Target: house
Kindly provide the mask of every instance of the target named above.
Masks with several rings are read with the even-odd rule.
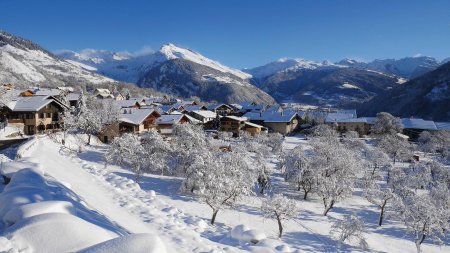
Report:
[[[207,110],[195,110],[190,112],[189,111],[188,115],[202,122],[202,123],[206,123],[213,120],[217,117],[217,114],[214,112]]]
[[[222,116],[228,115],[234,112],[234,108],[226,104],[212,104],[207,106],[207,109],[216,113]]]
[[[96,88],[93,93],[96,98],[101,99],[113,99],[114,97],[108,89]]]
[[[6,116],[8,123],[20,128],[23,128],[23,132],[28,135],[31,135],[49,130],[59,129],[63,123],[62,115],[69,107],[57,100],[44,96],[32,96],[30,97],[20,97],[16,100],[9,103],[6,107]]]
[[[63,92],[62,90],[58,89],[37,89],[34,93],[35,96],[52,96],[56,98],[59,98]]]
[[[450,131],[450,122],[435,122],[435,124],[438,130],[443,131]]]
[[[359,136],[369,135],[372,126],[375,122],[376,118],[374,117],[363,117],[361,118],[355,118],[339,119],[334,122],[338,125],[336,130],[341,133],[344,133],[348,131],[354,131],[358,132]]]
[[[10,83],[5,83],[7,84],[3,84],[2,87],[3,89],[8,91],[13,89],[14,87],[14,85]]]
[[[249,122],[245,121],[244,124],[243,130],[248,132],[253,136],[262,132],[262,131],[266,131],[268,129],[263,126]]]
[[[161,116],[156,110],[150,109],[141,109],[129,108],[127,109],[122,109],[117,122],[104,127],[101,131],[99,135],[99,139],[106,143],[110,142],[114,138],[124,133],[134,133],[139,134],[148,130],[152,128],[156,128],[156,119]]]
[[[157,126],[157,130],[162,134],[172,134],[173,129],[174,125],[178,124],[182,124],[191,123],[191,121],[186,115],[182,114],[175,114],[173,115],[161,115],[156,121]]]
[[[130,99],[128,100],[115,100],[114,103],[120,108],[132,108],[139,109],[141,108],[141,104],[138,100]]]
[[[221,131],[232,132],[235,137],[239,136],[240,131],[244,129],[245,123],[247,120],[247,118],[240,117],[234,116],[224,116],[220,118],[220,129]]]
[[[179,108],[178,110],[180,110],[182,112],[190,112],[194,111],[207,110],[206,106],[200,105],[193,105],[187,104],[189,105],[184,105]]]
[[[275,110],[260,112],[249,112],[242,116],[247,118],[253,123],[261,125],[267,128],[271,131],[286,135],[296,130],[298,125],[299,125],[300,119],[297,112],[290,110],[286,110],[279,112]]]
[[[114,98],[114,100],[115,100],[119,101],[124,100],[127,98],[120,93],[116,91],[117,92],[113,92],[112,94]]]
[[[68,95],[67,93],[66,99],[70,106],[71,107],[78,107],[80,105],[82,96],[80,93],[69,93]]]
[[[433,121],[427,121],[422,119],[416,118],[403,118],[402,117],[401,122],[403,126],[403,134],[408,136],[412,139],[417,139],[422,132],[425,131],[437,131],[438,129],[436,125]]]

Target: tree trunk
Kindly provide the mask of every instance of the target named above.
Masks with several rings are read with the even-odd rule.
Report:
[[[87,145],[90,145],[91,140],[91,136],[92,135],[88,134],[88,141]]]
[[[327,213],[333,208],[334,204],[334,200],[333,199],[330,203],[330,205],[325,205],[325,210],[323,214],[325,216],[327,216]],[[324,202],[325,204],[325,201]]]
[[[219,210],[214,210],[213,208],[213,214],[211,220],[211,225],[214,225],[217,214]]]
[[[277,215],[277,219],[279,231],[279,238],[280,238],[282,237],[283,229],[280,217]]]
[[[304,194],[303,199],[306,200],[307,200],[307,196],[309,192],[310,191],[304,191]]]
[[[380,212],[378,225],[381,226],[384,218],[384,213],[385,207],[387,203],[386,199],[380,207],[381,208]]]

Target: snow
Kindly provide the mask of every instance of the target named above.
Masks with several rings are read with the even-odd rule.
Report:
[[[360,89],[358,86],[350,84],[350,83],[344,82],[346,83],[342,84],[342,86],[340,86],[341,88],[346,89]]]
[[[183,59],[191,61],[217,70],[224,73],[230,73],[242,79],[247,79],[252,76],[239,70],[233,69],[223,65],[218,62],[212,60],[205,57],[198,53],[191,50],[178,47],[172,44],[167,44],[162,46],[159,52],[163,54],[167,59]]]
[[[79,253],[122,253],[126,252],[135,253],[165,253],[167,252],[165,247],[161,240],[156,236],[149,234],[132,234],[113,239],[93,246],[83,250],[79,251]]]
[[[51,197],[34,203],[40,203],[56,201],[69,201],[75,208],[76,216],[66,213],[48,213],[26,218],[7,228],[8,232],[0,235],[0,250],[19,249],[30,247],[28,251],[33,252],[34,247],[50,248],[45,252],[143,252],[139,245],[148,245],[147,253],[155,246],[154,252],[163,252],[162,246],[169,252],[333,252],[338,250],[342,252],[364,252],[354,246],[347,244],[340,244],[329,235],[331,224],[349,214],[356,213],[368,224],[366,236],[371,252],[415,252],[414,243],[399,222],[389,220],[381,228],[372,223],[377,217],[378,209],[361,196],[361,189],[357,189],[352,198],[338,204],[327,217],[322,216],[323,207],[320,199],[313,197],[307,201],[300,200],[298,193],[290,188],[284,181],[281,172],[276,168],[277,157],[267,157],[267,165],[273,169],[273,184],[299,203],[301,210],[294,219],[284,221],[284,236],[277,240],[277,229],[275,220],[263,218],[260,208],[261,200],[256,196],[249,196],[239,203],[236,210],[220,210],[215,226],[207,224],[212,212],[207,205],[197,202],[192,196],[181,194],[179,189],[182,178],[148,174],[143,175],[140,185],[134,182],[134,175],[126,169],[115,166],[104,167],[102,158],[105,146],[96,142],[90,147],[83,147],[83,152],[79,154],[61,146],[48,137],[38,138],[36,147],[25,154],[29,162],[34,162],[41,165],[43,173],[36,173],[47,181],[34,180],[41,188],[55,192]],[[58,248],[57,241],[44,239],[39,235],[31,237],[32,230],[47,234],[54,224],[49,221],[54,219],[72,225],[78,230],[85,230],[95,241],[83,241],[83,245],[70,242],[66,245],[72,250]],[[309,142],[301,136],[285,137],[284,149],[292,149],[301,143],[307,150]],[[423,252],[446,252],[450,249],[447,242],[441,247],[435,246],[426,241],[423,246]],[[85,239],[84,234],[76,234],[80,231],[67,231],[77,238]],[[75,138],[67,141],[69,147],[75,145]],[[13,230],[20,222],[25,222],[21,229]],[[60,238],[58,234],[53,236],[62,241],[72,237]],[[255,244],[251,243],[249,238],[260,240]],[[100,228],[99,236],[91,234]],[[247,230],[245,241],[239,242]],[[160,238],[161,248],[158,243],[146,243],[156,241]],[[20,203],[24,208],[31,203]],[[17,231],[15,237],[8,231]],[[84,223],[90,223],[98,225],[93,227]],[[58,187],[50,190],[50,185]],[[64,198],[55,193],[64,194]],[[85,246],[91,243],[97,246]],[[42,239],[38,243],[35,238]]]

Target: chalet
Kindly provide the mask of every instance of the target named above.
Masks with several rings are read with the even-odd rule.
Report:
[[[181,106],[178,110],[180,110],[182,112],[189,112],[196,111],[207,110],[206,106],[200,105],[185,105]]]
[[[58,89],[40,89],[36,90],[34,95],[37,96],[52,96],[56,98],[59,98],[63,92],[62,90]]]
[[[173,106],[169,105],[160,105],[162,106],[158,106],[157,109],[161,114],[169,114],[176,110]]]
[[[114,97],[108,89],[96,88],[93,93],[96,98],[101,99],[114,99]]]
[[[42,96],[33,96],[31,97],[20,97],[16,100],[9,103],[8,104],[6,109],[7,113],[6,117],[9,124],[15,125],[17,127],[23,128],[23,132],[28,135],[31,135],[49,130],[59,129],[63,123],[62,115],[65,110],[70,108],[57,100]]]
[[[207,110],[196,110],[189,112],[188,115],[202,122],[202,123],[206,123],[211,121],[215,119],[217,116],[218,115],[214,112]]]
[[[262,125],[270,130],[270,131],[279,133],[285,135],[290,133],[297,129],[298,125],[299,125],[300,119],[297,113],[291,110],[287,110],[279,112],[275,110],[260,112],[249,112],[243,115],[251,121],[251,122],[257,124]]]
[[[117,92],[113,92],[112,94],[114,98],[114,100],[121,101],[126,99],[127,98],[120,93],[116,91]]]
[[[364,117],[360,118],[355,118],[339,119],[334,122],[338,125],[336,130],[341,133],[344,133],[348,131],[356,131],[361,137],[370,133],[371,128],[374,123],[376,118],[374,117]]]
[[[80,105],[82,96],[80,93],[69,93],[66,97],[67,102],[69,103],[70,107],[78,107]]]
[[[191,123],[191,121],[186,115],[182,114],[178,114],[174,115],[161,115],[156,121],[158,131],[162,134],[172,134],[173,129],[174,125],[178,124],[182,124]]]
[[[7,84],[3,84],[2,87],[3,89],[8,91],[13,89],[14,87],[14,85],[10,83],[5,83]]]
[[[263,126],[249,122],[245,121],[244,124],[243,130],[250,133],[253,136],[267,130],[268,129]]]
[[[222,116],[228,115],[234,112],[234,108],[226,104],[212,104],[207,106],[207,109],[216,113]]]
[[[110,141],[121,134],[126,133],[134,133],[139,134],[144,132],[152,128],[156,128],[156,119],[161,116],[156,110],[150,109],[136,109],[132,108],[130,109],[121,109],[121,114],[119,115],[118,122],[107,126],[103,128],[99,135],[99,139],[106,143]]]
[[[404,118],[400,120],[403,126],[403,134],[407,135],[408,136],[412,139],[417,139],[422,131],[437,131],[438,129],[433,121],[427,121],[422,119],[414,118]]]
[[[220,129],[221,131],[232,132],[235,137],[239,136],[240,131],[244,129],[245,123],[247,120],[247,118],[240,117],[234,116],[224,116],[220,118]]]
[[[140,109],[142,105],[146,105],[141,103],[137,100],[133,99],[128,99],[130,100],[115,100],[114,103],[120,108],[131,108]]]

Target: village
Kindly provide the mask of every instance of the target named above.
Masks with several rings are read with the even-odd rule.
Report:
[[[97,88],[89,94],[82,94],[69,87],[47,88],[32,88],[24,90],[15,90],[11,84],[3,84],[3,97],[9,97],[9,101],[2,105],[0,118],[4,126],[8,124],[18,128],[25,135],[57,131],[64,128],[64,120],[69,114],[73,114],[82,106],[86,96],[91,96],[103,103],[109,103],[117,112],[116,118],[102,125],[98,132],[94,133],[105,143],[124,133],[140,134],[153,129],[166,136],[171,134],[174,124],[192,124],[201,126],[204,130],[215,134],[219,131],[230,132],[235,138],[244,131],[252,135],[263,133],[278,133],[284,136],[300,132],[319,124],[326,124],[342,134],[351,131],[357,132],[360,137],[369,135],[376,118],[372,117],[357,117],[356,110],[324,108],[301,110],[295,107],[274,105],[257,104],[250,101],[230,104],[219,103],[207,104],[200,101],[176,99],[167,96],[157,97],[131,97],[129,93],[125,94],[107,89]],[[416,141],[422,131],[431,131],[450,130],[450,122],[437,122],[415,118],[402,118],[403,132],[403,138]]]

